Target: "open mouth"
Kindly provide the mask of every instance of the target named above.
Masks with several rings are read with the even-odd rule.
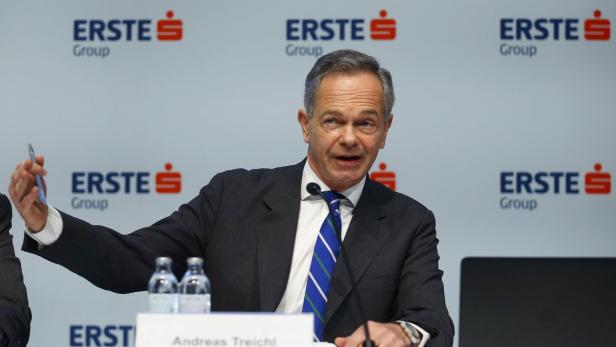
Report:
[[[340,162],[350,164],[354,164],[360,161],[361,157],[362,156],[345,155],[341,155],[343,156],[336,156],[335,159]]]

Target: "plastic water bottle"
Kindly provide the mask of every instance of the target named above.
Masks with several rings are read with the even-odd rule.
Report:
[[[177,313],[178,289],[178,283],[176,278],[171,269],[172,259],[168,257],[158,257],[156,260],[156,269],[149,281],[148,285],[149,299],[149,304],[150,312],[155,313]]]
[[[205,274],[203,268],[203,259],[199,257],[192,257],[187,259],[187,270],[180,283],[179,310],[180,313],[209,313],[211,306],[211,299],[210,295],[211,289],[209,280]]]

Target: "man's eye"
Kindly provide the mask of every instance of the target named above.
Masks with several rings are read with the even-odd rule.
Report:
[[[374,127],[374,123],[369,121],[364,121],[366,122],[362,122],[358,125],[360,125],[360,127],[365,128],[372,128]]]
[[[333,118],[329,118],[324,120],[323,124],[328,125],[333,125],[337,123],[337,120]]]

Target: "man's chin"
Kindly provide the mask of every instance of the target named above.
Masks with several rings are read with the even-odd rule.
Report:
[[[359,176],[355,175],[351,176],[343,175],[345,176],[338,176],[333,179],[328,185],[332,190],[339,192],[343,191],[355,185],[360,182],[364,175]]]

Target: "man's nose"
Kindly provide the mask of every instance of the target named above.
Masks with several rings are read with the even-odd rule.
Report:
[[[340,136],[340,144],[346,147],[352,147],[356,145],[357,143],[357,138],[354,127],[350,124],[345,126],[341,129],[342,132]]]

